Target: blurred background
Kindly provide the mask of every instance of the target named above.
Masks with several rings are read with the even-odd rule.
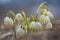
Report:
[[[36,14],[36,11],[38,7],[42,2],[47,1],[47,6],[48,6],[50,11],[52,12],[55,17],[55,19],[60,19],[60,0],[0,0],[0,24],[2,24],[3,19],[8,11],[11,10],[15,12],[15,13],[19,13],[21,9],[25,11],[27,16],[30,16],[31,14],[34,15]]]

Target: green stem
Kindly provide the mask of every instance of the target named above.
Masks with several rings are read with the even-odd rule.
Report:
[[[16,40],[16,19],[14,19],[14,40]]]
[[[29,25],[27,20],[27,16],[26,18],[27,30],[26,29],[27,33],[29,33]]]
[[[39,20],[38,19],[38,13],[36,13],[36,17],[35,21]]]

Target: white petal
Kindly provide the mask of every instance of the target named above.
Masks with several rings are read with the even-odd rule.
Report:
[[[44,12],[47,13],[47,9],[44,9]]]
[[[17,13],[16,16],[17,18],[18,16],[22,17],[21,13]]]
[[[42,24],[40,22],[36,22],[36,29],[38,30],[43,28]]]
[[[50,22],[50,19],[47,15],[44,19],[44,24],[47,24],[45,23]]]
[[[22,17],[21,13],[17,13],[16,15],[16,19],[19,21]]]
[[[45,16],[43,15],[41,15],[40,17],[40,21],[43,25],[44,21]]]
[[[46,29],[52,29],[52,23],[50,22],[49,21],[46,25]]]
[[[52,13],[49,11],[47,12],[49,17],[52,18],[54,17]]]
[[[50,18],[54,18],[53,14],[49,11],[48,12],[45,8],[44,10],[44,14],[48,14],[46,15],[50,17]]]
[[[13,25],[13,21],[12,18],[6,17],[4,19],[4,24],[9,25]]]
[[[43,14],[46,15],[47,15],[47,9],[44,9],[44,10]]]
[[[9,17],[5,17],[4,20],[5,21],[9,21]]]
[[[41,27],[42,25],[40,22],[36,22],[36,27]]]
[[[35,21],[32,21],[29,26],[30,27],[35,27]]]
[[[16,30],[22,27],[21,26],[21,25],[17,25]]]
[[[5,17],[4,20],[4,24],[7,25],[8,25],[9,19],[9,17]]]
[[[9,21],[13,22],[12,18],[10,18]]]
[[[18,34],[19,35],[21,36],[25,34],[25,32],[22,28],[18,28],[16,31]]]
[[[21,27],[21,25],[17,25],[16,30],[17,36],[21,36],[25,34],[25,32]]]
[[[9,18],[9,23],[10,21],[11,25],[13,25],[13,21],[12,18]]]

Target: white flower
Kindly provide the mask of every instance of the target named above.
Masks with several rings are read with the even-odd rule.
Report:
[[[41,20],[39,21],[43,24],[47,24],[45,23],[50,22],[50,18],[48,16],[42,15],[41,15],[39,19]]]
[[[13,25],[13,21],[12,18],[6,17],[4,19],[4,24],[8,26],[9,26]]]
[[[39,21],[43,24],[44,24],[44,20],[45,16],[43,15],[41,15],[39,19]]]
[[[44,9],[43,13],[44,15],[47,14],[47,9]]]
[[[16,15],[16,19],[19,21],[21,21],[22,17],[21,13],[17,13]]]
[[[39,30],[43,28],[42,24],[39,22],[32,21],[29,26],[29,29],[33,30],[31,29],[37,30],[35,29]]]
[[[21,28],[21,25],[18,25],[16,28],[17,37],[18,35],[21,36],[25,34],[25,30],[24,32],[23,28]]]
[[[21,25],[17,25],[16,30],[22,27],[21,26]]]
[[[16,30],[17,35],[20,35],[21,36],[25,34],[25,31],[21,28],[20,28]]]
[[[49,16],[50,18],[54,18],[53,14],[49,11],[48,12],[45,8],[43,14]]]
[[[49,21],[50,23],[50,18],[47,16],[45,16],[44,20],[44,24],[48,23]]]
[[[36,24],[36,28],[38,29],[42,29],[42,24],[39,22],[34,23]]]
[[[49,22],[47,23],[45,28],[48,29],[52,29],[53,27],[52,28],[52,24],[53,23]]]
[[[31,28],[35,27],[35,21],[32,21],[29,26],[29,28]]]
[[[49,11],[47,12],[49,17],[52,18],[54,18],[53,14]]]

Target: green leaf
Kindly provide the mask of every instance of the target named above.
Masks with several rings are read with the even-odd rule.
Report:
[[[27,18],[26,19],[26,14],[25,13],[22,9],[21,12],[23,16],[22,21],[25,22],[26,22]]]
[[[21,12],[23,16],[21,23],[21,24],[23,27],[26,32],[27,30],[27,26],[26,28],[27,22],[27,20],[25,12],[22,10],[21,11]]]
[[[33,21],[34,21],[34,16],[32,14],[30,17],[30,22]]]
[[[7,16],[13,19],[15,18],[15,13],[13,11],[9,10],[9,13],[8,11]]]
[[[44,3],[41,3],[37,10],[36,15],[38,15],[38,14],[41,9],[47,2],[42,2]]]
[[[24,11],[22,9],[21,12],[24,18],[25,16],[26,18],[26,15]]]
[[[43,9],[47,9],[48,11],[48,6],[44,5],[43,8]]]

